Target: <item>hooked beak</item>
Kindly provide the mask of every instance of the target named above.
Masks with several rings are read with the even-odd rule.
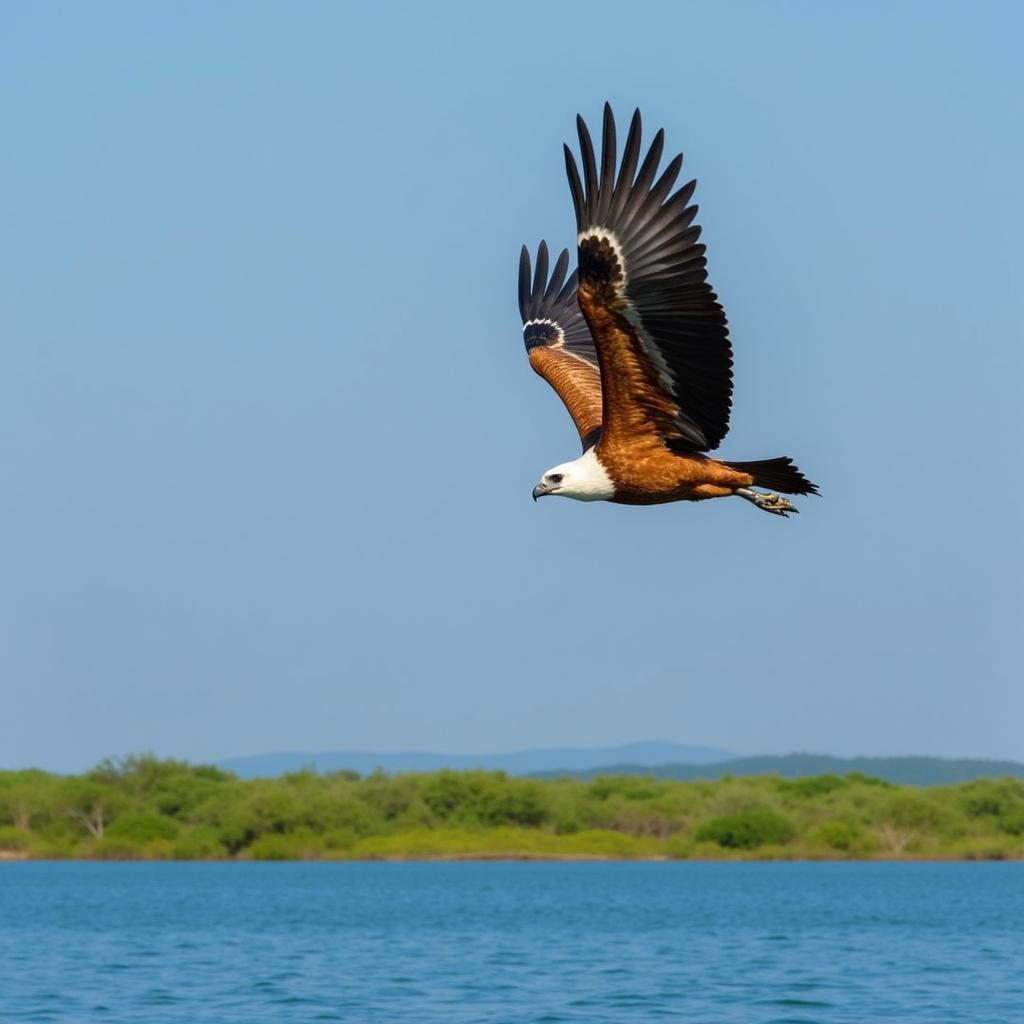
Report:
[[[536,485],[532,492],[533,500],[536,501],[541,496],[548,494],[552,490],[551,486],[542,481]]]

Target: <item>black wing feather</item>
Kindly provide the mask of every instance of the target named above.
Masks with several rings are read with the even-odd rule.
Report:
[[[538,248],[535,274],[531,272],[530,253],[524,245],[520,254],[519,277],[519,307],[524,329],[524,339],[527,351],[537,345],[560,346],[585,359],[597,368],[598,364],[596,349],[589,329],[576,301],[577,275],[575,271],[563,283],[569,262],[569,250],[562,250],[557,260],[549,282],[548,275],[549,254],[546,242],[542,241]]]
[[[693,223],[698,207],[688,205],[697,183],[693,180],[671,193],[682,167],[682,155],[675,156],[656,180],[663,149],[663,131],[657,133],[637,172],[641,143],[640,111],[633,114],[617,181],[615,177],[616,144],[615,127],[609,104],[604,107],[600,177],[590,134],[581,116],[577,121],[583,167],[583,182],[571,151],[566,146],[566,165],[579,233],[600,236],[602,229],[613,234],[621,250],[625,282],[602,280],[608,264],[585,258],[585,241],[580,250],[580,279],[587,283],[617,285],[662,389],[677,403],[679,437],[670,439],[671,446],[703,451],[716,448],[727,432],[731,407],[732,357],[725,314],[706,278],[705,245],[699,244],[700,228]]]
[[[567,249],[562,249],[553,271],[547,288],[544,292],[542,302],[546,304],[551,303],[561,291],[569,263],[569,253]]]
[[[581,148],[581,158],[583,163],[584,183],[588,202],[592,198],[596,208],[597,192],[597,169],[594,149],[589,133],[581,116],[577,114],[577,126]]]
[[[638,110],[636,111],[631,121],[615,191],[608,216],[611,220],[620,217],[631,192],[634,177],[639,159],[641,139],[641,123]]]

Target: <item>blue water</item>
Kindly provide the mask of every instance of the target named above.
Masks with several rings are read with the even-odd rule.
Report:
[[[276,1024],[321,1021],[400,1024],[514,1024],[683,1021],[699,1024],[803,1024],[889,1022],[1024,1023],[1024,864],[382,863],[378,864],[0,863],[0,1021]]]

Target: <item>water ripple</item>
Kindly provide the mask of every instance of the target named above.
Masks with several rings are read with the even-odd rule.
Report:
[[[1024,864],[470,864],[0,864],[0,1019],[10,1024],[295,1024],[326,1020],[356,1024],[642,1024],[663,1020],[724,1024],[859,1024],[866,1020],[897,1020],[904,1024],[1017,1024],[1024,995],[1018,967],[1024,958]]]

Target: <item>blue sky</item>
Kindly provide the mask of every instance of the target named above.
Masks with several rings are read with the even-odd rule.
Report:
[[[413,748],[466,752],[662,738],[750,752],[919,753],[1023,758],[1021,481],[1024,167],[1019,4],[663,4],[627,15],[615,4],[430,5],[57,3],[9,7],[0,49],[4,200],[0,207],[0,545],[0,765],[79,769],[103,756],[147,749],[197,760],[278,749]],[[738,499],[645,509],[529,499],[540,472],[578,452],[569,417],[524,361],[515,306],[515,269],[520,243],[571,244],[574,225],[560,152],[578,110],[593,121],[608,98],[624,120],[636,105],[696,178],[711,278],[729,314],[736,355],[735,413],[725,457],[792,455],[824,491],[790,521],[764,515]]]

